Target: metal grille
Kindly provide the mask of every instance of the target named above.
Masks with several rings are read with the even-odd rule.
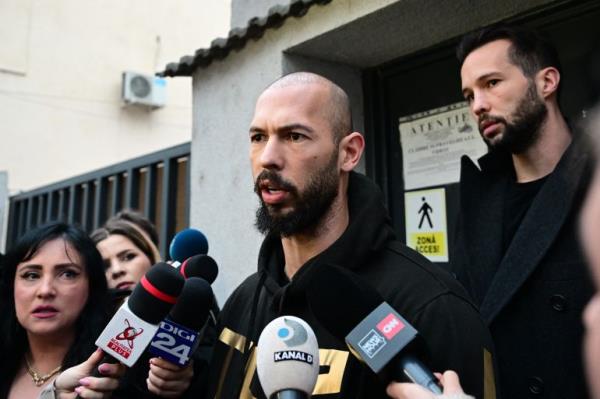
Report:
[[[26,231],[51,221],[63,221],[78,225],[89,233],[101,225],[111,216],[123,209],[137,209],[156,225],[159,235],[159,248],[163,258],[167,254],[168,244],[176,232],[187,227],[189,218],[189,194],[190,142],[157,152],[114,165],[30,191],[11,196],[8,221],[7,248]]]

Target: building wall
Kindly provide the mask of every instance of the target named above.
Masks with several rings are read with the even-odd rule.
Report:
[[[354,115],[354,124],[359,131],[364,125],[361,70],[375,66],[438,44],[470,30],[554,2],[541,0],[533,0],[528,2],[489,0],[474,3],[469,0],[446,1],[430,0],[336,0],[325,6],[313,6],[303,18],[289,18],[280,28],[267,30],[261,40],[248,42],[244,48],[195,72],[193,79],[194,110],[192,147],[191,226],[201,228],[210,240],[211,254],[220,265],[220,274],[213,287],[221,304],[237,285],[256,270],[256,260],[262,238],[253,227],[254,213],[259,203],[254,191],[248,156],[248,127],[252,117],[256,98],[268,84],[283,74],[297,70],[315,71],[330,77],[350,93]]]
[[[132,106],[124,107],[121,100],[121,73],[126,70],[150,74],[163,69],[166,64],[209,44],[214,37],[226,35],[229,28],[230,0],[179,1],[111,0],[96,2],[72,0],[49,1],[29,0],[5,0],[0,3],[0,32],[4,43],[0,50],[0,141],[0,170],[6,170],[10,178],[9,188],[12,193],[33,188],[187,141],[191,140],[191,79],[168,80],[167,85],[167,106],[153,111]]]

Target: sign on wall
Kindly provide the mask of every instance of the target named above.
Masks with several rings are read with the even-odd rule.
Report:
[[[462,102],[399,118],[399,135],[402,148],[404,181],[405,190],[411,190],[426,187],[438,186],[458,182],[460,175],[460,157],[465,154],[475,160],[487,152],[487,147],[480,135],[476,124],[470,115],[466,102]]]
[[[448,255],[445,190],[444,188],[414,191],[405,193],[405,212],[406,244],[434,262],[448,262]]]

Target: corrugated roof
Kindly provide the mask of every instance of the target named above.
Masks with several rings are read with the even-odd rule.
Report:
[[[256,40],[261,38],[264,33],[267,29],[280,27],[289,16],[302,17],[314,4],[324,5],[329,3],[333,0],[293,0],[287,5],[277,5],[270,8],[266,17],[255,17],[249,20],[246,28],[236,28],[231,30],[227,38],[218,38],[212,41],[210,47],[206,49],[198,49],[194,55],[188,55],[181,58],[179,62],[168,64],[164,71],[156,73],[159,76],[165,77],[186,76],[191,76],[195,69],[208,66],[213,60],[225,58],[232,50],[243,48],[248,40],[252,39]]]

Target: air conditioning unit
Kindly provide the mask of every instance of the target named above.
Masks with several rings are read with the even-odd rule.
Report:
[[[163,107],[166,102],[166,80],[162,78],[129,71],[125,71],[122,75],[122,98],[126,104],[130,104],[141,105],[153,108]]]

